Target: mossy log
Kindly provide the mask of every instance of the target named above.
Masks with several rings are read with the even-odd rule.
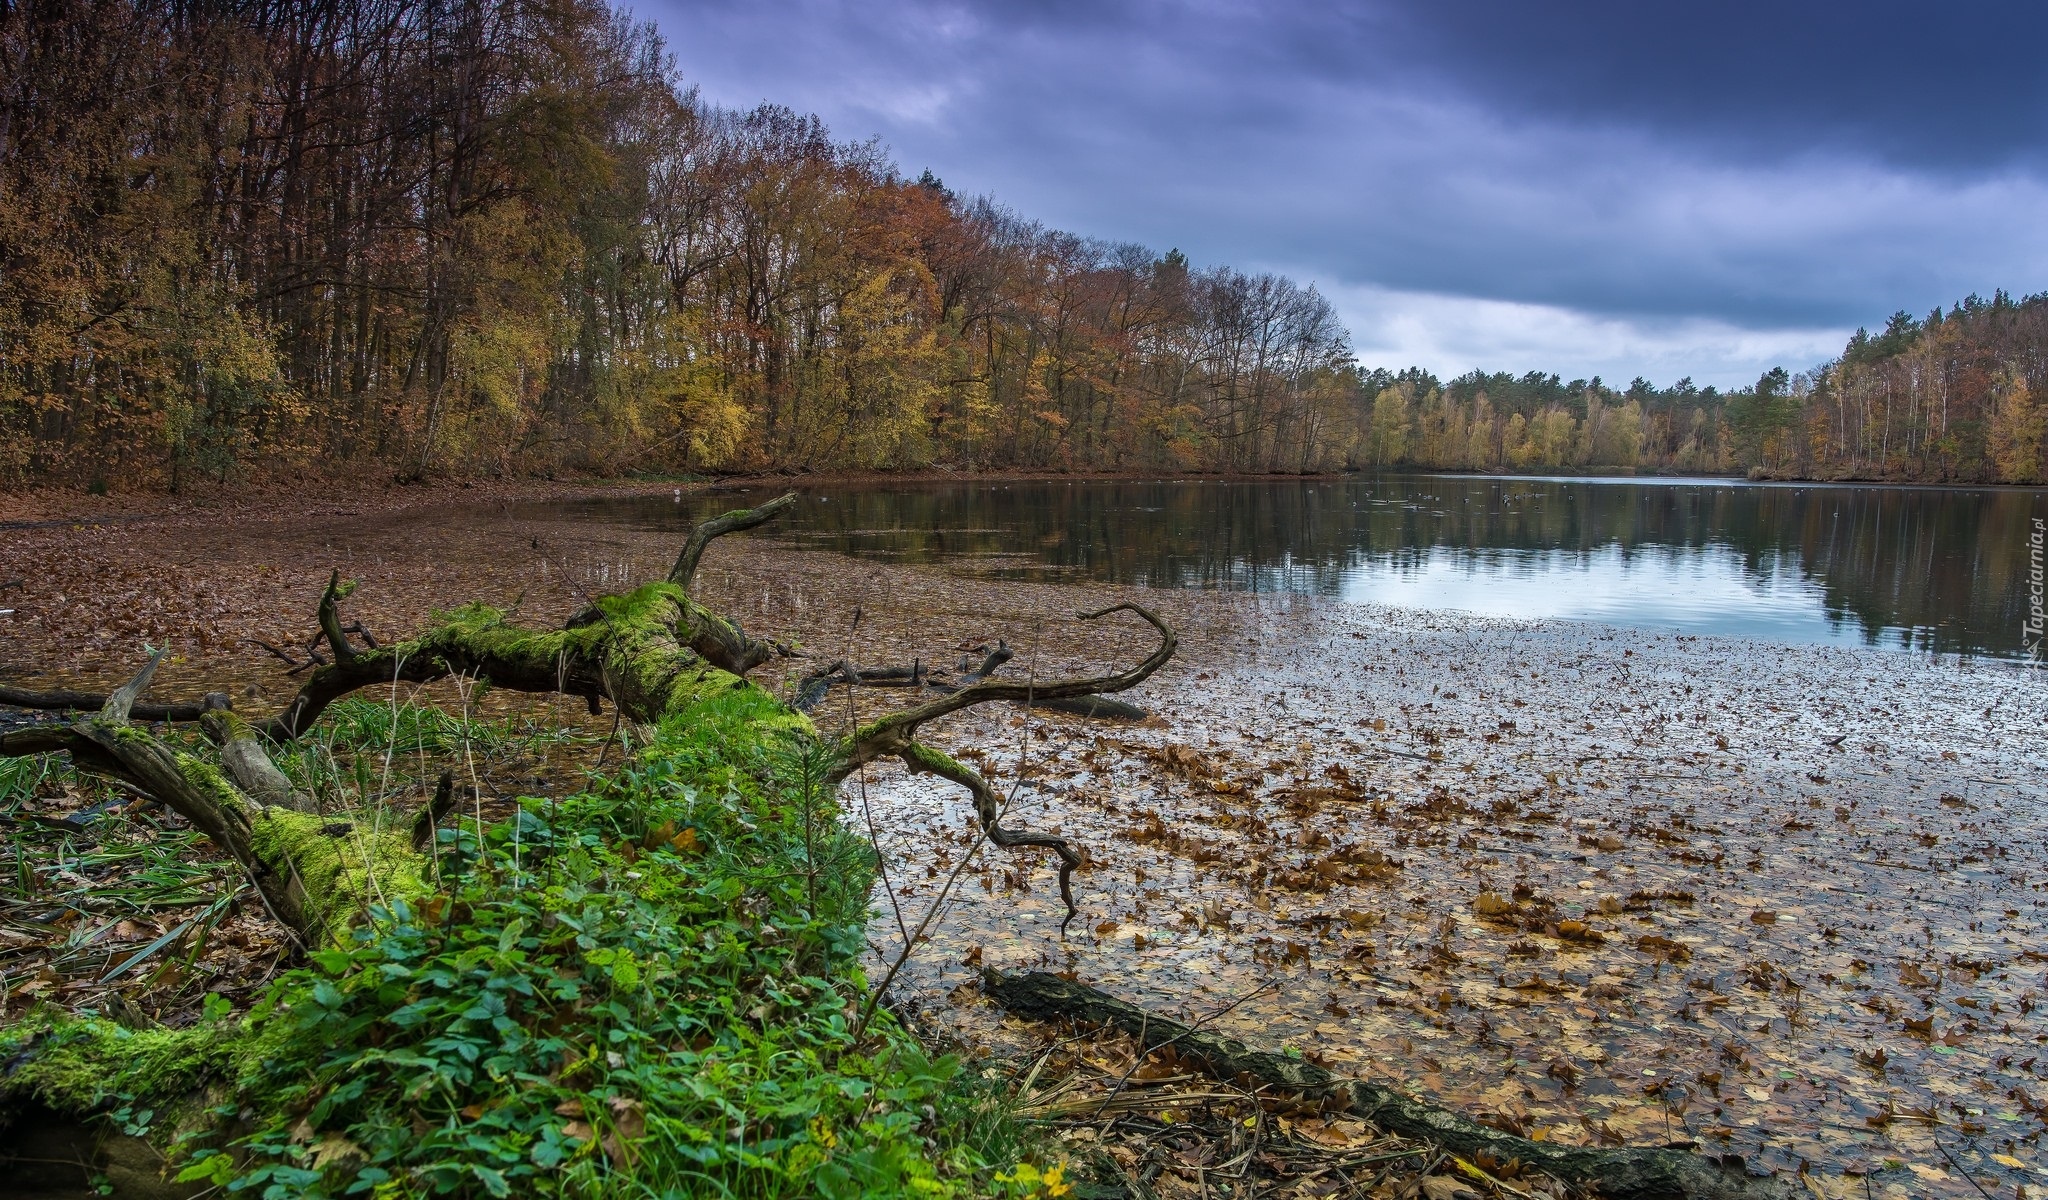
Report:
[[[568,694],[613,703],[635,725],[655,726],[719,694],[756,687],[743,677],[778,651],[692,599],[686,590],[711,539],[769,521],[794,502],[791,493],[754,509],[725,514],[693,529],[668,579],[597,600],[556,631],[515,626],[502,611],[479,603],[460,607],[416,638],[381,647],[356,648],[342,627],[338,608],[353,587],[334,575],[319,600],[318,619],[334,658],[314,671],[285,708],[262,728],[266,739],[281,744],[304,734],[332,702],[364,687],[465,677],[516,691]],[[219,744],[221,764],[170,747],[127,721],[134,704],[147,689],[161,653],[93,715],[66,725],[41,725],[0,735],[0,757],[67,751],[82,770],[122,782],[176,810],[243,863],[275,914],[311,947],[332,938],[371,903],[423,894],[422,859],[403,832],[315,814],[264,753],[254,731],[217,692],[198,704],[159,706],[156,711],[198,718]],[[1001,847],[1043,847],[1061,859],[1060,886],[1072,918],[1071,872],[1081,860],[1063,838],[1001,828],[995,793],[975,770],[915,740],[924,723],[987,702],[1108,704],[1099,697],[1136,686],[1169,660],[1178,645],[1173,629],[1141,605],[1121,604],[1079,615],[1086,622],[1127,610],[1152,625],[1161,637],[1156,650],[1130,669],[1099,677],[1024,683],[986,678],[851,732],[831,746],[830,782],[837,784],[868,763],[895,757],[916,773],[934,772],[967,788],[992,842]],[[807,716],[778,704],[764,728],[815,735]],[[16,690],[14,702],[57,707],[102,699],[71,692],[44,695]]]
[[[984,990],[997,1002],[1023,1017],[1115,1027],[1142,1039],[1150,1050],[1170,1046],[1183,1059],[1193,1059],[1219,1078],[1351,1113],[1391,1132],[1424,1140],[1466,1157],[1484,1154],[1499,1162],[1517,1160],[1555,1178],[1596,1188],[1611,1200],[1789,1200],[1802,1192],[1781,1180],[1750,1178],[1739,1164],[1729,1167],[1684,1150],[1645,1148],[1611,1149],[1566,1146],[1523,1138],[1482,1125],[1455,1112],[1369,1082],[1339,1078],[1318,1065],[1151,1013],[1085,984],[1038,971],[1011,975],[991,968],[983,971]]]
[[[1100,677],[1023,685],[988,679],[832,738],[744,676],[782,651],[694,601],[687,589],[711,540],[775,517],[793,498],[708,521],[691,533],[668,579],[598,600],[558,630],[525,629],[478,603],[446,612],[424,633],[389,645],[354,645],[339,612],[351,586],[332,576],[317,605],[329,657],[270,721],[247,723],[218,696],[150,711],[201,722],[217,752],[183,748],[130,723],[161,655],[110,697],[13,692],[9,699],[60,709],[97,701],[96,713],[0,734],[0,756],[67,752],[76,767],[163,802],[232,855],[314,966],[239,1027],[140,1032],[48,1012],[0,1036],[16,1050],[0,1074],[0,1122],[32,1110],[86,1118],[114,1103],[180,1105],[184,1132],[203,1146],[224,1110],[249,1127],[231,1153],[306,1194],[341,1194],[359,1182],[381,1194],[504,1195],[576,1167],[583,1181],[562,1194],[643,1194],[640,1183],[708,1173],[718,1189],[758,1190],[764,1172],[827,1172],[843,1158],[851,1195],[893,1178],[918,1193],[936,1172],[917,1122],[882,1122],[869,1095],[916,1057],[914,1043],[869,1031],[858,963],[872,849],[826,863],[821,846],[846,836],[830,797],[861,766],[890,756],[967,788],[991,842],[1054,851],[1071,917],[1074,851],[1062,838],[1001,827],[996,793],[975,770],[916,740],[923,724],[983,702],[1093,695],[1136,687],[1175,652],[1172,628],[1134,604],[1082,615],[1089,620],[1128,610],[1158,630],[1161,644],[1137,666]],[[530,808],[509,825],[508,850],[455,884],[438,871],[433,826],[452,805],[452,781],[412,820],[376,811],[316,814],[263,749],[302,736],[334,701],[359,688],[455,677],[612,704],[650,739],[618,778],[546,813],[588,822],[584,832],[547,826]],[[560,1063],[480,1068],[475,1050],[424,1075],[443,1045],[412,1015],[470,974],[487,990],[512,974],[545,993],[458,1012],[453,1025],[518,1045],[484,1064],[559,1044]],[[792,1042],[749,1072],[785,1072],[791,1053],[810,1066],[774,1088],[716,1084],[727,1058],[761,1042]],[[492,1160],[462,1128],[488,1114],[519,1114],[513,1166]],[[464,921],[492,931],[422,984],[415,964],[464,938]],[[131,1070],[137,1037],[179,1069]],[[823,1090],[810,1117],[791,1117],[790,1089]],[[707,991],[710,968],[674,965],[686,959],[720,963],[732,995]],[[592,1008],[592,979],[634,998]],[[192,1100],[205,1087],[229,1089],[225,1110]],[[224,1148],[202,1178],[218,1184],[232,1173]],[[371,1095],[371,1079],[417,1080]],[[894,1105],[922,1094],[915,1071]],[[707,1104],[709,1115],[694,1124],[672,1118]],[[670,1030],[634,1059],[650,1028]],[[259,1092],[278,1112],[249,1111]],[[778,1131],[755,1149],[761,1123]]]

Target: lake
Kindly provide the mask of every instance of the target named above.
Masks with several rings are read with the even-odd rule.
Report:
[[[2011,659],[2026,657],[2030,522],[2048,517],[2048,493],[2026,489],[1753,484],[1726,480],[1383,475],[1303,481],[1070,481],[928,483],[807,488],[799,511],[767,531],[784,542],[880,560],[930,564],[987,577],[1306,593],[1346,600],[1522,618],[1560,618],[1797,644],[1836,644]],[[594,519],[670,529],[761,493],[663,500],[659,497],[581,502]]]

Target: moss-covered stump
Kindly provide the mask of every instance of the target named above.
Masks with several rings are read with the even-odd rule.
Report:
[[[69,752],[75,766],[162,801],[232,853],[304,953],[249,1014],[214,1013],[193,1029],[143,1031],[46,1008],[0,1031],[0,1117],[48,1142],[52,1121],[91,1122],[95,1137],[74,1182],[141,1196],[211,1188],[262,1196],[942,1195],[977,1189],[1008,1156],[982,1127],[988,1110],[963,1098],[951,1059],[933,1060],[870,1000],[860,968],[874,851],[841,824],[836,785],[861,764],[889,755],[967,786],[996,844],[1050,848],[1062,857],[1062,888],[1076,855],[1061,839],[998,827],[991,789],[971,769],[916,742],[920,724],[975,703],[1120,691],[1144,679],[1173,653],[1172,631],[1141,608],[1163,643],[1137,668],[1097,679],[1023,685],[984,681],[832,740],[743,675],[779,651],[691,600],[687,584],[710,539],[772,517],[788,499],[710,521],[692,534],[668,580],[598,601],[560,630],[524,630],[484,605],[456,609],[419,637],[385,647],[353,645],[338,615],[348,586],[331,579],[318,608],[330,658],[263,732],[275,742],[300,736],[333,701],[360,687],[463,675],[513,689],[573,694],[616,705],[644,743],[619,769],[566,800],[523,799],[513,820],[436,829],[438,807],[415,819],[380,811],[311,814],[218,696],[175,711],[203,718],[220,751],[211,757],[158,739],[127,723],[150,669],[79,721],[0,733],[0,755]],[[155,1175],[135,1169],[138,1143],[162,1157]]]

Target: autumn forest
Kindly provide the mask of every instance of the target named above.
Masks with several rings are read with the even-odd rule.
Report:
[[[2038,482],[2048,477],[2048,297],[1972,299],[1853,338],[1837,361],[1735,390],[1475,373],[1452,379],[1362,366],[1329,300],[1301,282],[1065,233],[897,166],[876,143],[837,141],[818,119],[769,104],[744,113],[707,104],[678,76],[657,33],[598,0],[306,0],[150,5],[124,0],[53,0],[0,7],[0,484],[177,489],[192,481],[385,470],[409,477],[921,468],[1292,473],[1391,465],[1467,470],[1607,468],[1817,478]]]

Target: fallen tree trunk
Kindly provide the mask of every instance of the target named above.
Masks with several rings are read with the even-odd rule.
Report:
[[[247,724],[219,699],[146,711],[202,721],[216,752],[134,726],[157,659],[85,717],[0,733],[0,757],[66,752],[76,768],[168,805],[228,852],[306,951],[305,962],[245,1021],[147,1032],[45,1010],[0,1032],[0,1121],[34,1110],[87,1118],[115,1107],[174,1114],[183,1174],[195,1183],[259,1188],[276,1195],[641,1195],[677,1191],[934,1191],[939,1173],[995,1169],[972,1146],[939,1147],[945,1074],[885,1015],[869,1026],[859,970],[875,851],[838,820],[837,784],[867,764],[891,757],[966,787],[991,842],[1054,852],[1070,916],[1076,852],[1063,838],[1004,827],[995,791],[975,770],[916,740],[922,725],[979,703],[1117,692],[1140,684],[1175,652],[1174,631],[1146,609],[1120,604],[1082,619],[1131,611],[1160,633],[1160,645],[1138,665],[1105,676],[1026,685],[987,679],[832,738],[744,676],[779,652],[688,595],[697,564],[713,538],[769,520],[794,500],[790,496],[698,526],[667,579],[598,600],[557,630],[524,629],[482,604],[455,609],[415,638],[358,647],[339,612],[352,587],[332,576],[316,609],[329,654],[280,714]],[[524,802],[512,821],[433,836],[457,792],[446,773],[425,811],[316,813],[267,751],[303,735],[334,701],[360,688],[452,677],[611,704],[646,737],[627,767],[574,796]]]
[[[984,991],[1013,1013],[1041,1020],[1073,1021],[1118,1028],[1144,1040],[1143,1052],[1172,1046],[1179,1057],[1199,1060],[1218,1078],[1284,1092],[1341,1109],[1396,1134],[1426,1140],[1467,1158],[1484,1154],[1497,1161],[1517,1160],[1557,1179],[1593,1187],[1610,1200],[1789,1200],[1801,1192],[1782,1180],[1749,1178],[1738,1164],[1731,1169],[1692,1152],[1669,1149],[1597,1149],[1538,1142],[1484,1126],[1454,1112],[1368,1082],[1338,1078],[1312,1062],[1268,1051],[1143,1010],[1093,987],[1039,971],[1012,975],[988,968],[983,973]]]

